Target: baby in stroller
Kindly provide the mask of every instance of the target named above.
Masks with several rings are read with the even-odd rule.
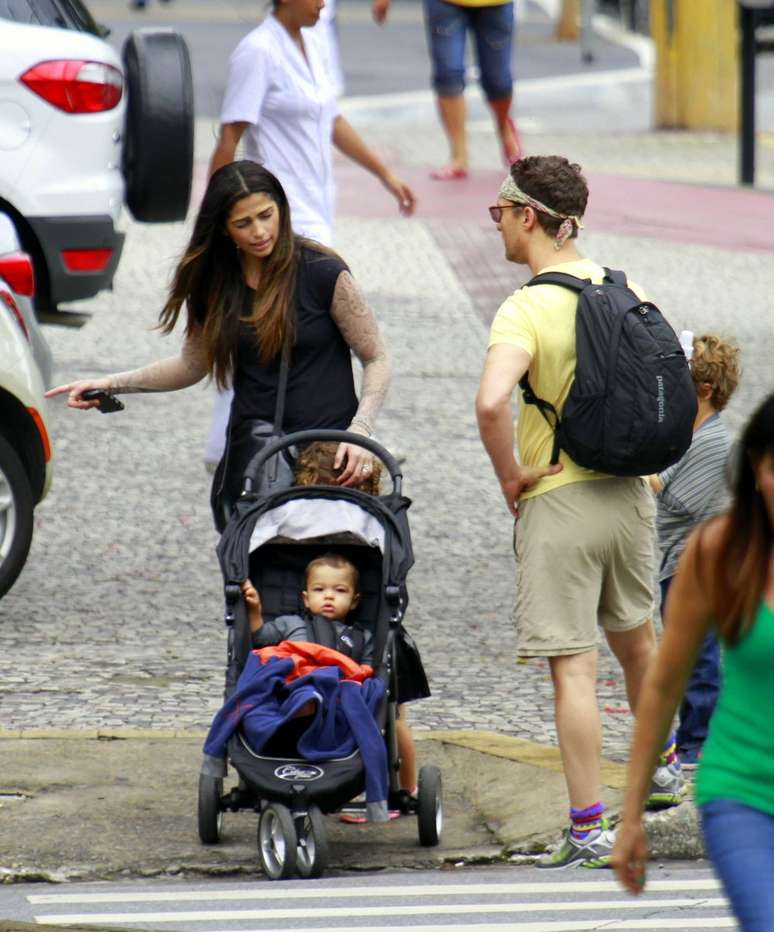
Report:
[[[250,579],[242,584],[253,648],[257,649],[287,641],[308,641],[325,644],[365,665],[371,665],[373,657],[373,637],[368,629],[359,625],[346,625],[346,618],[359,602],[358,570],[347,558],[335,553],[326,553],[310,561],[305,570],[305,585],[302,596],[308,616],[284,615],[264,623],[260,597]],[[296,713],[297,718],[314,713],[314,703],[309,703]]]

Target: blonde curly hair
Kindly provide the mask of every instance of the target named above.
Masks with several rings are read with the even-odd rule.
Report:
[[[718,411],[722,411],[737,388],[741,374],[739,360],[740,350],[733,339],[727,339],[715,334],[705,334],[694,338],[691,365],[693,380],[697,388],[701,383],[709,384],[712,388],[710,399],[712,406]]]
[[[327,442],[315,441],[302,448],[297,459],[295,471],[295,483],[300,486],[323,485],[336,485],[338,477],[343,470],[334,468],[335,455],[339,446],[338,442]],[[377,496],[380,492],[382,467],[378,460],[374,459],[372,469],[369,475],[357,485],[358,490]]]

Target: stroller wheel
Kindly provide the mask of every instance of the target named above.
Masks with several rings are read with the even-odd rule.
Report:
[[[425,766],[420,769],[418,781],[417,812],[419,841],[422,846],[435,846],[439,844],[443,825],[442,783],[440,769],[434,766]]]
[[[306,813],[296,816],[297,844],[297,872],[303,878],[319,878],[324,872],[328,859],[328,849],[327,830],[324,818],[318,806],[312,803]]]
[[[198,831],[201,842],[205,844],[215,844],[219,842],[222,829],[223,812],[221,806],[221,798],[223,790],[223,782],[222,778],[199,774],[198,804]]]
[[[271,880],[286,879],[294,874],[296,867],[298,841],[293,818],[287,807],[278,803],[270,803],[261,813],[258,826],[258,851],[262,869]]]

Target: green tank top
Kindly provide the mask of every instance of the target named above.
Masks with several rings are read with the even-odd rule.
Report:
[[[701,805],[715,799],[730,799],[774,815],[774,610],[763,602],[757,613],[753,627],[735,647],[723,646],[723,675],[720,695],[711,721],[696,780],[696,802]]]

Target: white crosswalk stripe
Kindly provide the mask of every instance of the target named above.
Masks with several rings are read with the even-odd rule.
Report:
[[[652,880],[645,895],[636,898],[625,895],[614,879],[576,880],[564,873],[547,880],[514,882],[498,880],[459,882],[455,878],[445,882],[411,880],[369,883],[375,878],[357,878],[274,884],[183,884],[170,882],[139,890],[136,886],[85,887],[75,892],[30,894],[25,898],[34,909],[48,908],[34,917],[37,923],[64,925],[108,925],[147,929],[190,929],[194,932],[315,932],[345,929],[349,932],[408,929],[424,932],[455,932],[468,927],[477,932],[568,932],[588,930],[735,929],[716,879],[687,870],[685,875]]]

